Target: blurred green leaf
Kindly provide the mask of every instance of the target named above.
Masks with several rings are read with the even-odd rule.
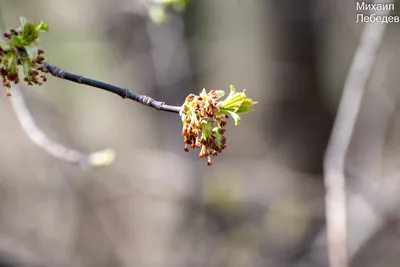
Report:
[[[25,78],[26,76],[29,82],[31,79],[31,78],[29,74],[31,71],[31,66],[30,62],[28,58],[26,58],[21,60],[22,62],[23,69],[25,76]]]
[[[36,44],[32,43],[33,44],[27,45],[25,46],[25,50],[27,53],[30,60],[35,60],[33,59],[37,58],[38,54],[38,46]]]
[[[149,15],[152,21],[157,24],[162,24],[166,22],[167,20],[167,15],[165,11],[164,7],[163,7],[159,5],[155,5],[157,6],[152,6],[149,11]]]
[[[232,111],[226,111],[232,116],[233,120],[234,118],[235,126],[240,124],[241,120],[240,116],[234,112]]]
[[[36,31],[39,32],[44,31],[48,32],[49,31],[49,27],[48,26],[45,22],[41,21],[39,25],[36,27]]]
[[[28,20],[25,18],[27,17],[21,16],[19,18],[21,25],[22,29],[24,27],[27,22],[28,24]]]
[[[11,46],[13,46],[21,48],[23,47],[23,37],[20,35],[15,35],[11,37]]]
[[[189,0],[159,0],[158,2],[149,9],[149,15],[152,21],[157,24],[161,24],[165,23],[168,19],[168,15],[166,9],[166,7],[172,7],[175,11],[180,12],[184,11],[186,8],[189,2]]]
[[[6,52],[10,50],[11,48],[12,47],[8,44],[0,42],[0,46],[2,50]]]
[[[29,45],[37,39],[39,35],[39,33],[36,29],[36,25],[34,23],[28,22],[30,23],[26,23],[23,29],[22,36],[24,45]]]

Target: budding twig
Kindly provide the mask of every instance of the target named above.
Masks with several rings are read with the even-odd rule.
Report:
[[[118,95],[125,99],[126,98],[133,100],[142,104],[156,109],[160,111],[164,111],[168,112],[179,113],[182,108],[179,106],[173,106],[167,105],[163,102],[154,100],[150,97],[143,95],[138,95],[132,92],[128,89],[109,84],[96,80],[88,78],[78,75],[67,72],[59,68],[60,67],[53,66],[46,62],[44,65],[54,77],[56,77],[78,83],[83,84],[101,89]]]
[[[44,51],[38,48],[38,39],[41,32],[48,31],[48,25],[43,21],[38,25],[20,16],[21,27],[16,30],[12,29],[4,34],[5,41],[0,43],[0,75],[3,79],[3,86],[7,88],[6,96],[11,96],[10,88],[12,83],[19,84],[18,66],[22,65],[24,72],[24,81],[29,85],[41,85],[47,81],[46,74],[50,73],[54,77],[98,88],[118,95],[123,98],[127,98],[160,111],[178,113],[183,121],[183,128],[182,133],[185,143],[185,151],[188,151],[188,144],[193,148],[203,146],[199,157],[208,157],[207,165],[211,166],[210,156],[215,156],[225,148],[225,141],[223,125],[227,122],[223,120],[231,116],[237,126],[240,122],[239,114],[251,111],[250,106],[257,103],[246,96],[245,92],[235,92],[236,88],[231,85],[229,96],[223,101],[216,101],[224,95],[223,91],[211,90],[209,95],[204,88],[199,97],[192,94],[187,97],[184,106],[171,106],[145,95],[137,95],[128,89],[109,84],[65,71],[44,61]],[[30,127],[35,134],[29,136],[33,141],[54,156],[70,162],[79,162],[88,157],[79,152],[69,150],[51,141],[37,128],[24,105],[22,97],[18,98],[16,107],[26,111],[27,119],[19,119],[29,134]],[[108,165],[114,158],[113,152],[107,150],[102,152],[91,154],[87,160],[90,166],[97,166]],[[203,135],[199,138],[199,132]]]

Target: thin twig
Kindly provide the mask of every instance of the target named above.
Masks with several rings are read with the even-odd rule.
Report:
[[[63,160],[73,164],[77,164],[86,169],[90,167],[96,167],[109,165],[114,160],[114,152],[108,149],[103,151],[95,152],[90,154],[86,154],[73,149],[68,148],[52,140],[37,126],[32,116],[27,107],[21,89],[19,85],[13,85],[12,97],[9,98],[15,113],[24,131],[27,135],[35,144],[43,149],[52,156]]]
[[[168,112],[179,113],[181,107],[177,106],[173,106],[167,105],[163,102],[154,100],[150,97],[143,95],[138,95],[134,93],[127,89],[116,86],[99,81],[88,78],[78,75],[67,72],[55,66],[50,65],[49,63],[45,63],[45,67],[49,70],[52,75],[59,78],[94,87],[105,90],[118,95],[125,99],[126,98],[133,100],[142,104],[156,109],[160,111],[164,111]]]
[[[348,267],[347,233],[346,195],[345,186],[345,159],[354,129],[365,89],[379,47],[386,27],[385,23],[366,23],[361,38],[360,42],[355,54],[346,80],[331,136],[325,156],[324,163],[324,174],[326,194],[327,242],[328,248],[329,262],[331,267]],[[378,15],[384,16],[391,13],[387,10],[380,12],[374,12]],[[386,1],[390,4],[393,1]]]

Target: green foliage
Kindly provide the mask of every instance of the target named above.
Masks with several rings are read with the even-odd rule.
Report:
[[[20,17],[21,26],[19,28],[10,30],[4,34],[4,40],[0,40],[0,71],[3,81],[3,86],[7,88],[6,96],[10,95],[11,82],[16,84],[20,81],[18,73],[18,66],[22,65],[25,77],[24,80],[28,85],[40,85],[47,80],[44,74],[48,72],[43,65],[44,61],[43,51],[38,48],[38,42],[40,33],[44,31],[48,32],[48,25],[42,21],[41,23],[37,25],[29,21],[24,17]]]
[[[159,2],[165,5],[169,5],[173,7],[176,11],[180,12],[184,10],[189,3],[189,0],[160,0]]]
[[[158,0],[157,3],[150,7],[149,11],[149,15],[153,22],[157,24],[161,24],[165,23],[168,19],[167,9],[170,7],[174,9],[177,12],[183,12],[186,8],[189,3],[189,0]]]
[[[251,99],[247,97],[245,93],[246,88],[241,92],[236,92],[236,88],[232,85],[230,87],[230,93],[228,97],[223,101],[218,104],[221,113],[225,113],[231,115],[235,121],[235,125],[239,124],[241,120],[240,116],[237,114],[241,114],[243,113],[253,111],[249,108],[253,105],[257,103],[258,102],[255,102]]]

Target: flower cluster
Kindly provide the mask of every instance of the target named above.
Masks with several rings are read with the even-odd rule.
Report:
[[[238,114],[251,111],[250,106],[257,103],[246,96],[245,91],[241,92],[236,92],[236,88],[231,85],[229,96],[222,102],[217,100],[224,96],[225,92],[220,90],[211,90],[208,94],[205,89],[198,95],[190,94],[186,99],[181,109],[180,113],[183,123],[182,135],[184,136],[185,151],[188,152],[190,148],[201,148],[199,158],[207,157],[207,165],[212,166],[211,156],[216,156],[226,148],[225,126],[229,117],[232,116],[237,126],[240,122],[240,117]]]
[[[42,83],[46,81],[45,73],[49,72],[44,66],[44,51],[39,49],[38,50],[37,42],[39,37],[39,33],[43,31],[48,31],[48,26],[43,22],[36,26],[33,22],[28,22],[24,17],[20,17],[21,27],[9,30],[8,32],[4,33],[4,40],[0,40],[0,75],[2,76],[3,86],[7,88],[6,96],[10,96],[11,81],[15,84],[19,83],[20,79],[18,73],[18,65],[22,65],[25,77],[24,80],[28,85],[42,85]]]

